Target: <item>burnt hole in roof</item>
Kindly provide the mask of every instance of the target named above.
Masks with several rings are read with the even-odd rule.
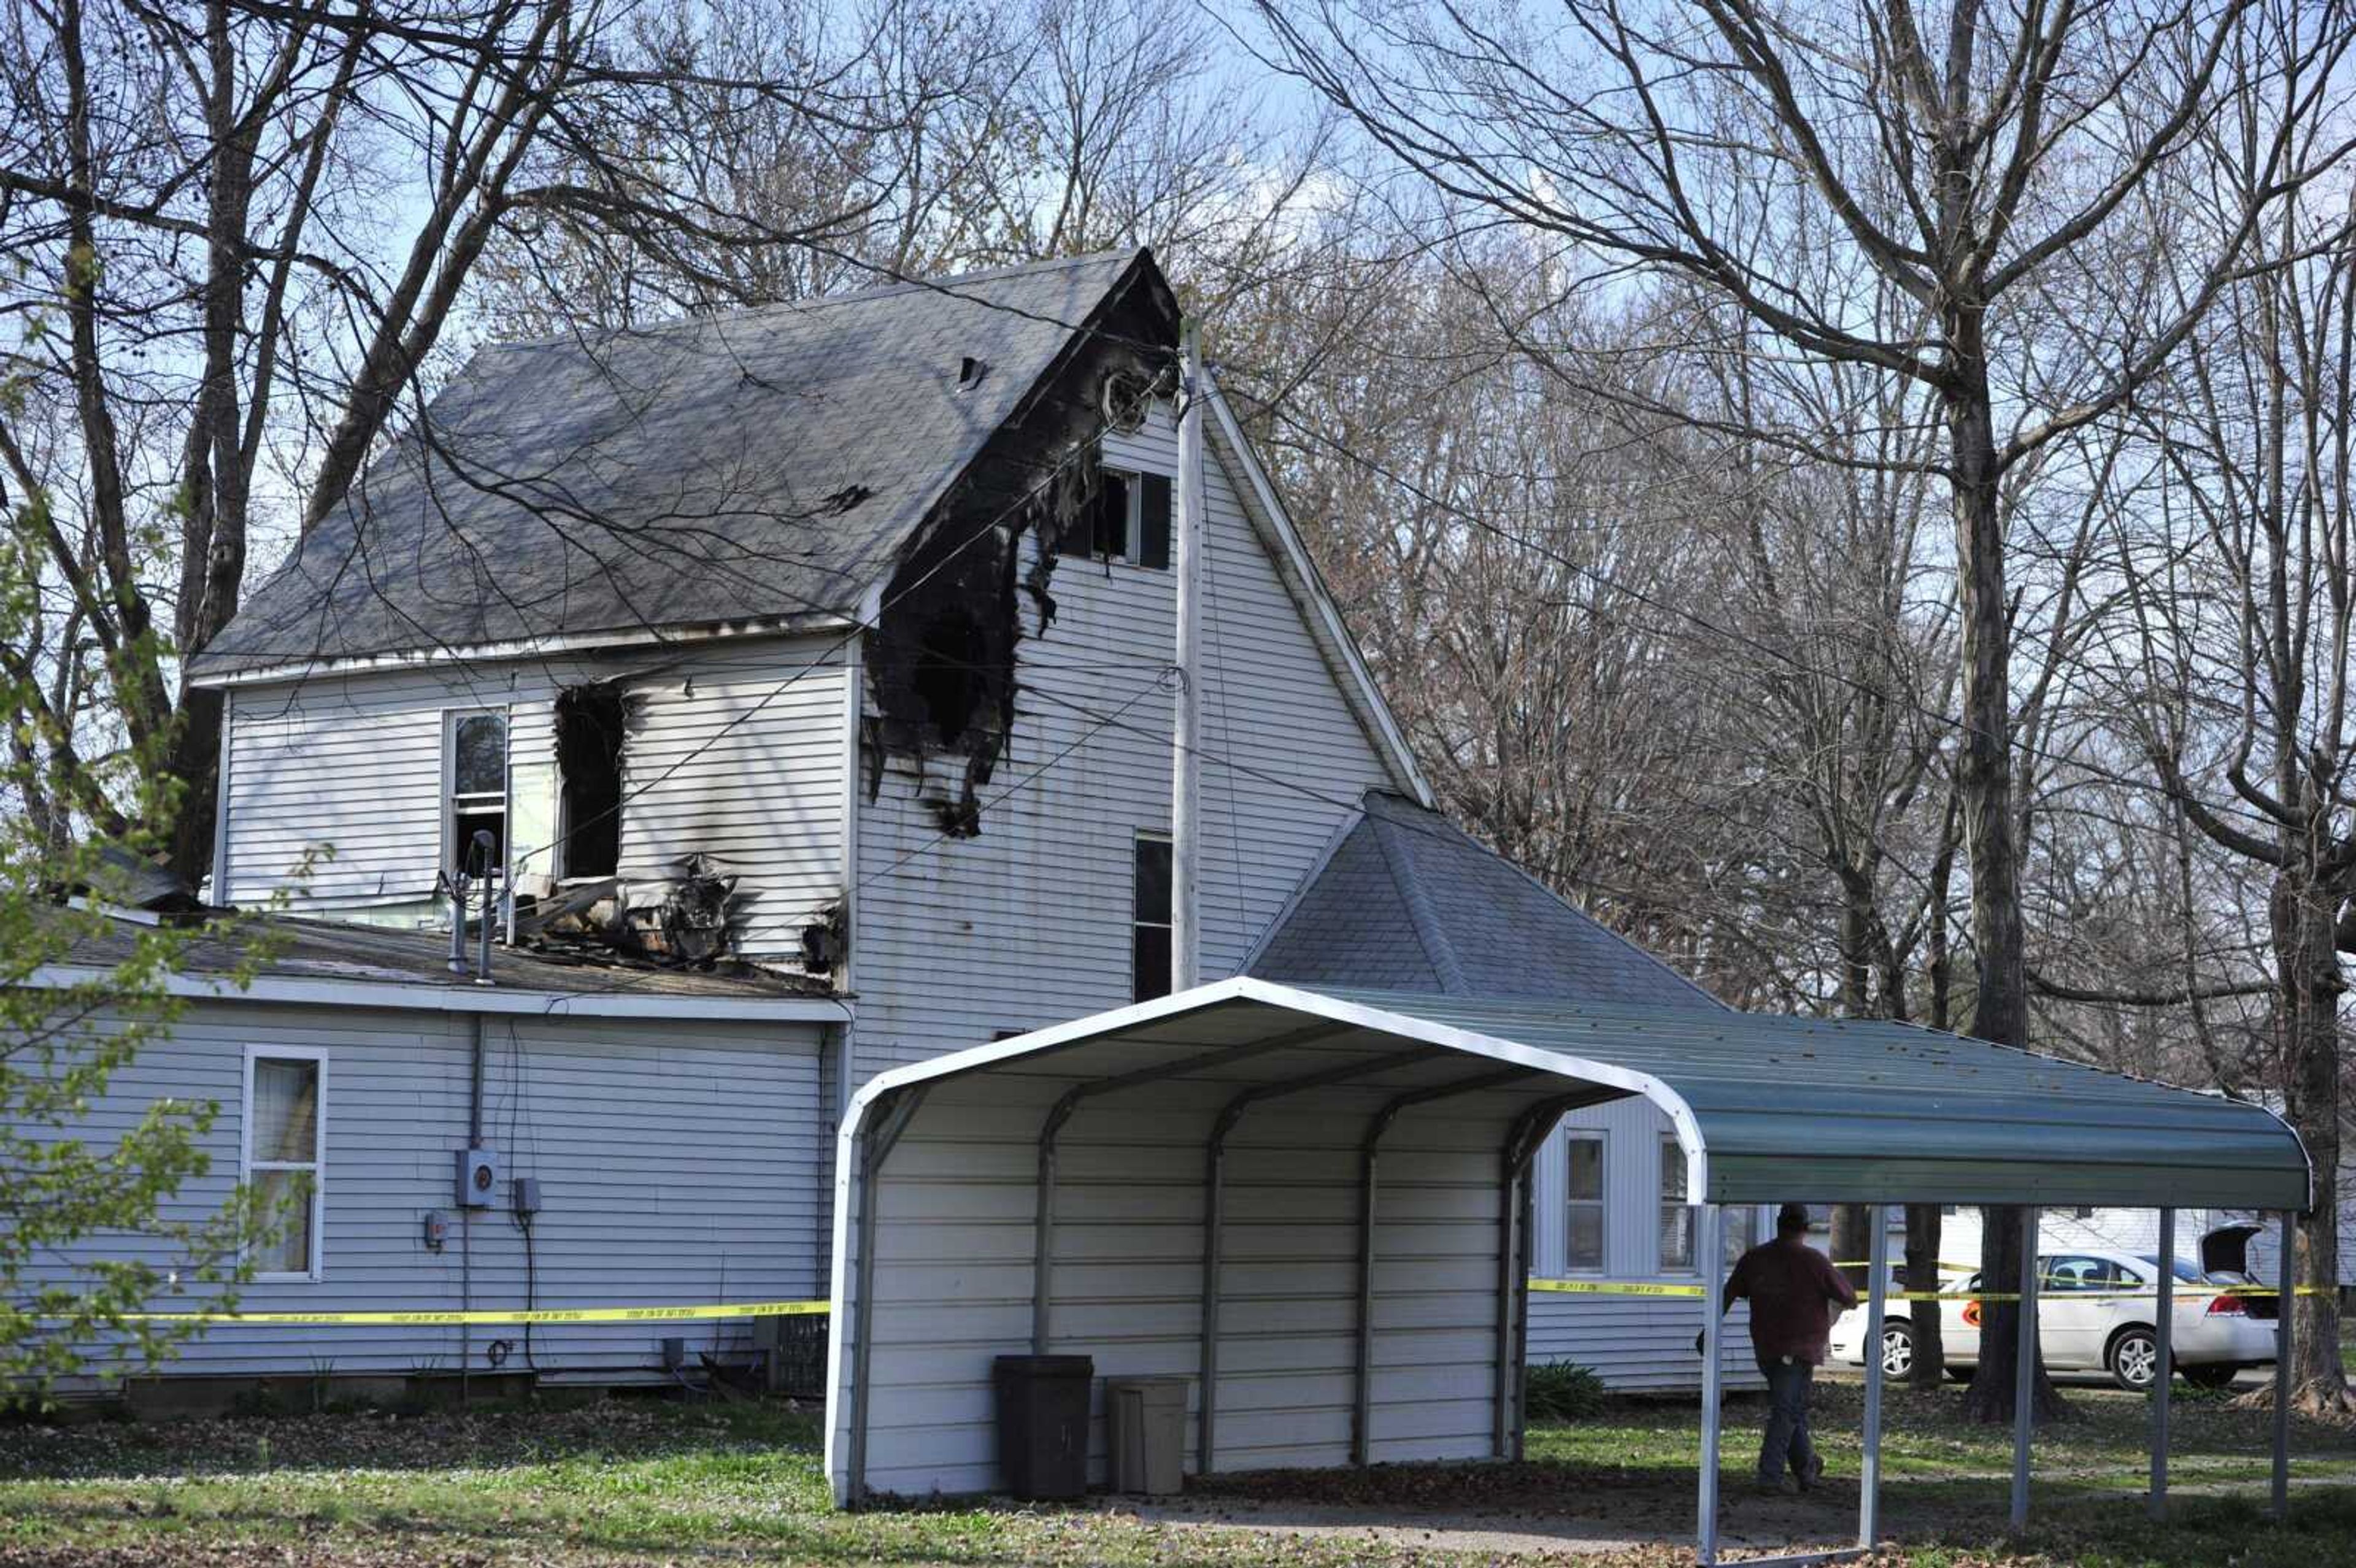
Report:
[[[851,484],[840,488],[822,498],[820,505],[821,514],[827,516],[841,516],[852,510],[873,496],[873,492],[871,487],[859,484]]]
[[[985,361],[970,355],[960,358],[957,387],[959,391],[969,390],[979,386],[988,375],[991,366]]]

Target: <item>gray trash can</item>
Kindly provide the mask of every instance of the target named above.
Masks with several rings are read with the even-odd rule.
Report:
[[[1190,1379],[1183,1376],[1144,1376],[1108,1380],[1106,1384],[1110,1482],[1114,1491],[1151,1496],[1174,1495],[1183,1489],[1184,1431]]]

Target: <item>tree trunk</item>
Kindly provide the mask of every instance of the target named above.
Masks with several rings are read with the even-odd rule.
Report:
[[[1847,1203],[1836,1206],[1832,1216],[1831,1246],[1833,1257],[1853,1286],[1863,1292],[1869,1282],[1872,1239],[1871,1210],[1865,1204]]]
[[[1984,305],[1952,299],[1944,311],[1949,379],[1940,390],[1949,439],[1961,618],[1963,732],[1958,744],[1956,776],[1971,880],[1970,912],[1976,980],[1971,1033],[1993,1043],[2021,1048],[2028,1040],[2026,967],[2013,790],[2008,680],[2009,629],[2000,472],[1987,370]],[[1974,1420],[2008,1422],[2013,1415],[2018,1307],[2013,1302],[1992,1302],[1984,1307],[1981,1352],[1965,1406]],[[1990,1208],[1986,1213],[1982,1276],[1994,1294],[2018,1293],[2019,1211]],[[2058,1413],[2061,1405],[2040,1365],[2036,1383],[2039,1417]]]
[[[2286,1117],[2305,1143],[2312,1168],[2314,1206],[2297,1220],[2295,1260],[2286,1260],[2281,1275],[2306,1290],[2285,1304],[2293,1328],[2292,1390],[2297,1407],[2316,1412],[2343,1412],[2354,1405],[2341,1366],[2338,1296],[2337,1190],[2340,1157],[2340,1065],[2338,1006],[2342,986],[2336,944],[2336,896],[2300,855],[2277,874],[2269,908],[2277,976],[2276,1026],[2286,1070]]]
[[[1909,1204],[1905,1211],[1906,1234],[1904,1255],[1908,1290],[1912,1291],[1937,1290],[1944,1214],[1939,1204]],[[1945,1375],[1941,1303],[1932,1299],[1911,1303],[1910,1319],[1914,1331],[1914,1360],[1909,1381],[1917,1389],[1937,1389]]]

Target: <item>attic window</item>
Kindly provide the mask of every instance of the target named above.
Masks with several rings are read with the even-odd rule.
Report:
[[[1057,539],[1058,552],[1068,556],[1090,557],[1164,571],[1170,566],[1172,504],[1171,481],[1166,475],[1108,468],[1102,469],[1097,494],[1082,525],[1067,528]]]
[[[959,607],[942,610],[927,623],[919,643],[912,683],[938,745],[955,747],[964,740],[985,697],[985,645],[980,627],[969,611]]]
[[[446,777],[450,780],[445,814],[444,866],[470,876],[498,875],[504,865],[507,805],[508,724],[504,713],[475,711],[450,714],[446,734]],[[472,844],[477,831],[489,831],[493,840],[487,867],[477,862]]]
[[[623,796],[624,698],[618,686],[604,685],[568,689],[559,697],[555,708],[557,761],[562,780],[562,876],[573,879],[611,877],[617,871]]]

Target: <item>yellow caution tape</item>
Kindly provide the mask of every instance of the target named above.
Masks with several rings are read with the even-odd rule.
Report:
[[[1703,1285],[1654,1283],[1532,1278],[1528,1283],[1531,1290],[1558,1293],[1626,1295],[1630,1296],[1700,1297],[1707,1294]]]
[[[204,1319],[209,1326],[293,1325],[422,1327],[478,1324],[496,1325],[645,1322],[729,1319],[829,1314],[831,1303],[819,1300],[681,1306],[652,1306],[583,1308],[323,1312],[275,1311],[218,1314]],[[205,1315],[184,1311],[166,1313],[130,1313],[120,1315],[123,1321],[168,1323],[197,1320]]]

